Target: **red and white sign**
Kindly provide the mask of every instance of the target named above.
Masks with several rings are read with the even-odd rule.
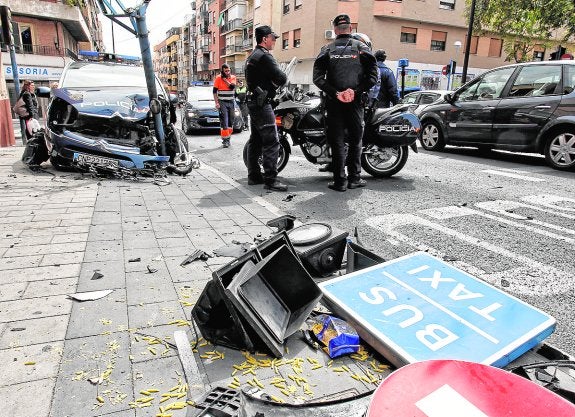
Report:
[[[433,360],[410,364],[399,369],[386,378],[375,391],[366,417],[540,417],[544,416],[563,417],[575,417],[575,405],[550,391],[526,379],[495,367],[468,362],[449,360]]]

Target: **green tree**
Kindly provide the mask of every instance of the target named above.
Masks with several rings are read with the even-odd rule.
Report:
[[[505,60],[518,62],[531,60],[534,47],[538,44],[547,47],[552,46],[551,35],[557,29],[564,29],[566,39],[575,32],[575,16],[575,5],[573,0],[476,0],[476,4],[474,24],[474,33],[481,35],[488,33],[497,33],[504,41]],[[467,15],[469,15],[471,0],[467,0]]]

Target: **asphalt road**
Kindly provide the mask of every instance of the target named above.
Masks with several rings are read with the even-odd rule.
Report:
[[[388,260],[420,250],[426,251],[554,316],[557,321],[557,330],[547,341],[570,354],[575,354],[575,294],[575,174],[556,171],[546,166],[542,156],[494,152],[480,154],[476,149],[448,148],[442,153],[428,152],[420,148],[419,154],[411,152],[405,168],[391,179],[375,179],[366,174],[367,187],[340,193],[327,189],[330,174],[318,172],[318,167],[306,161],[299,149],[294,149],[289,162],[279,177],[291,187],[287,193],[267,193],[259,186],[248,187],[285,213],[293,214],[301,221],[322,221],[352,233],[356,226],[361,244]],[[188,136],[191,147],[203,162],[216,168],[247,187],[247,173],[242,160],[242,151],[249,133],[233,135],[231,148],[223,149],[217,134]]]

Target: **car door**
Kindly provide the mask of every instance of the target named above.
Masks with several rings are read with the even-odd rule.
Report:
[[[534,145],[538,134],[553,113],[561,102],[561,78],[562,66],[560,62],[556,64],[538,64],[521,66],[513,78],[513,82],[497,106],[493,128],[493,135],[495,143],[513,148]]]
[[[492,128],[496,109],[505,87],[516,67],[510,66],[490,71],[482,76],[474,82],[463,87],[455,93],[454,100],[445,115],[446,127],[449,142],[476,144],[488,144],[492,142]]]

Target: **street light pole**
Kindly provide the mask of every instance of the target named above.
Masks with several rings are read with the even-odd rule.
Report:
[[[468,30],[466,40],[464,57],[464,61],[462,71],[462,85],[466,83],[467,72],[469,60],[470,48],[471,41],[473,28],[476,0],[472,0],[470,14]]]

